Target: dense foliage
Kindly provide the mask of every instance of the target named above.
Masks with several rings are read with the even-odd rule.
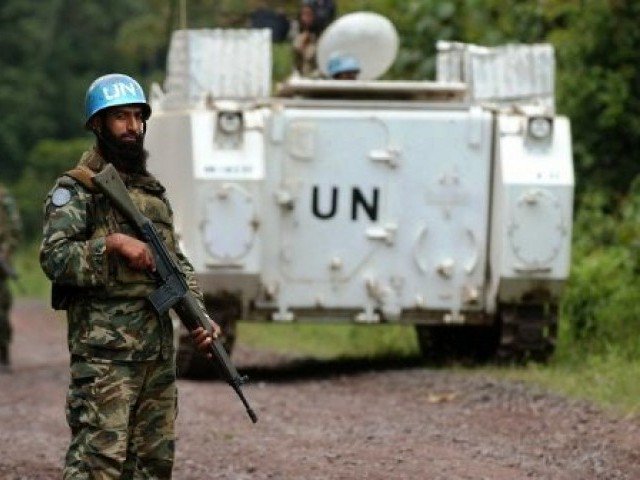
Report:
[[[435,43],[439,38],[493,45],[502,43],[548,41],[557,46],[557,98],[560,112],[571,117],[578,191],[573,276],[564,307],[574,337],[589,342],[590,348],[601,349],[611,343],[630,343],[639,321],[639,258],[640,182],[637,178],[640,146],[640,30],[636,25],[640,14],[640,1],[623,0],[337,0],[340,14],[355,10],[372,10],[390,17],[400,31],[401,51],[390,78],[433,78]],[[28,236],[35,237],[39,232],[41,198],[57,174],[72,166],[91,139],[82,129],[84,92],[93,77],[113,70],[135,75],[147,87],[152,80],[161,81],[170,33],[184,23],[190,27],[245,26],[250,10],[262,5],[280,9],[293,18],[299,1],[205,0],[74,1],[70,0],[3,0],[0,4],[0,167],[3,182],[12,184],[24,214]],[[288,73],[290,61],[286,44],[276,47],[274,75],[279,79]]]

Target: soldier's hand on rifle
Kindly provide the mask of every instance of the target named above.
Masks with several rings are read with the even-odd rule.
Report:
[[[130,267],[136,270],[144,270],[155,271],[155,265],[153,257],[146,243],[127,235],[119,233],[116,233],[106,236],[106,248],[107,252],[116,252],[127,260]]]
[[[210,335],[204,328],[200,327],[192,331],[191,334],[197,348],[203,353],[207,354],[207,357],[211,358],[211,354],[206,352],[209,352],[208,348],[212,341],[217,338],[221,333],[221,329],[214,321],[209,318],[210,324],[213,332]]]

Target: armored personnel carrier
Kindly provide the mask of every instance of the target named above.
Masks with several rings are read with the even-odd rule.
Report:
[[[321,69],[333,51],[347,52],[360,60],[362,67],[359,80],[304,79],[294,76],[271,92],[271,44],[268,30],[184,30],[173,33],[164,88],[152,87],[152,111],[147,140],[153,172],[167,185],[182,246],[192,261],[213,317],[223,326],[229,349],[233,345],[236,321],[300,322],[304,321],[415,325],[423,355],[435,360],[462,355],[478,358],[545,359],[553,352],[557,329],[557,303],[569,271],[574,180],[569,120],[554,113],[554,53],[551,45],[512,45],[490,48],[452,42],[439,42],[436,81],[377,81],[394,60],[399,40],[391,22],[373,13],[360,12],[342,17],[328,27],[320,41],[318,56]],[[179,361],[183,373],[198,364],[189,342],[181,342]]]

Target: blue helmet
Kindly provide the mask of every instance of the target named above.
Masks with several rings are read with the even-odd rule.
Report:
[[[98,78],[91,84],[86,93],[85,100],[85,125],[88,126],[91,119],[95,114],[105,109],[116,106],[135,104],[141,106],[143,110],[143,119],[145,120],[149,118],[151,114],[151,108],[147,102],[145,95],[139,83],[131,77],[123,74],[114,73],[102,76]]]
[[[349,55],[337,54],[331,56],[328,62],[327,67],[327,72],[331,78],[341,73],[350,72],[360,72],[360,63],[356,57]]]

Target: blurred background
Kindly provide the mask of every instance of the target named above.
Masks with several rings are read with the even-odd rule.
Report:
[[[571,281],[563,299],[560,340],[556,356],[549,366],[532,366],[523,374],[612,403],[621,402],[633,409],[639,392],[631,372],[640,369],[640,213],[640,28],[640,1],[623,0],[337,0],[338,15],[365,9],[385,15],[394,23],[400,35],[400,53],[386,79],[433,79],[436,40],[455,40],[493,46],[510,42],[551,42],[556,48],[557,71],[556,84],[557,111],[571,118],[577,184]],[[287,29],[299,10],[300,1],[202,0],[110,0],[1,0],[0,5],[0,180],[15,194],[24,222],[26,239],[15,264],[22,278],[14,288],[17,295],[47,299],[49,285],[39,269],[37,256],[43,199],[56,177],[73,166],[94,139],[82,129],[84,93],[91,81],[99,75],[115,71],[133,75],[148,89],[153,81],[163,83],[168,42],[172,31],[185,25],[189,28],[240,27],[274,24],[274,83],[290,74],[292,57]],[[294,335],[301,351],[322,356],[351,354],[378,355],[382,353],[414,354],[417,350],[412,328],[394,327],[379,329],[345,326],[277,326],[273,335],[264,333],[269,326],[243,326],[239,339],[249,344],[268,341],[273,348],[289,349]],[[314,343],[316,327],[325,333],[323,344]]]

